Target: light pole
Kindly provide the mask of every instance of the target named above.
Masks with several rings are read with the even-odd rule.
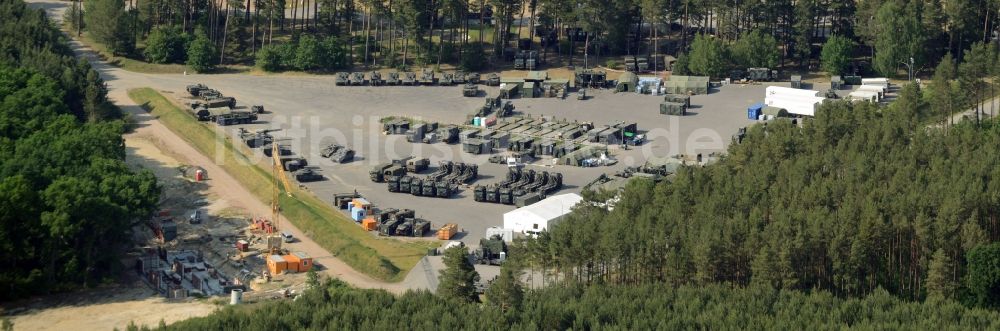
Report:
[[[905,62],[900,62],[908,67],[908,77],[910,82],[914,81],[913,80],[913,70],[914,60],[911,56],[909,59],[909,63]]]

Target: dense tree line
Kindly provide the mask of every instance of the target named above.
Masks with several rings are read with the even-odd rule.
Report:
[[[456,64],[469,69],[482,67],[486,58],[495,64],[518,48],[538,50],[546,59],[552,52],[572,65],[594,66],[596,61],[581,63],[582,55],[605,57],[629,56],[680,55],[696,51],[695,41],[701,37],[732,45],[733,57],[737,66],[759,66],[798,65],[810,69],[828,68],[819,64],[825,43],[835,35],[852,42],[844,52],[852,59],[864,59],[869,65],[852,67],[851,73],[873,69],[883,75],[898,75],[911,61],[915,71],[930,70],[946,52],[959,60],[972,43],[990,41],[998,26],[1000,0],[892,0],[836,1],[749,0],[732,2],[701,0],[568,1],[564,0],[295,0],[221,0],[199,1],[175,0],[87,0],[87,28],[118,51],[129,52],[136,44],[150,46],[149,35],[164,25],[192,35],[199,26],[218,51],[217,63],[250,63],[261,59],[256,54],[265,47],[288,42],[296,43],[303,34],[321,40],[334,37],[347,52],[344,65],[383,66]],[[747,46],[766,52],[747,52]],[[710,71],[723,71],[727,68],[714,68]]]
[[[977,267],[969,252],[1000,239],[1000,182],[995,160],[999,159],[1000,127],[996,121],[969,121],[946,128],[926,125],[938,116],[917,85],[906,85],[895,102],[887,107],[838,101],[824,103],[814,119],[806,119],[801,127],[784,120],[750,127],[742,143],[732,145],[723,160],[706,167],[682,167],[674,177],[655,185],[648,181],[632,181],[610,212],[601,204],[612,192],[587,195],[592,204],[578,207],[569,218],[551,228],[551,232],[523,244],[519,256],[526,257],[532,268],[550,271],[585,283],[702,285],[720,283],[745,286],[757,283],[785,289],[825,289],[839,295],[862,296],[880,288],[903,297],[921,299],[932,293],[951,298],[967,299],[983,293],[970,293],[969,272]],[[979,288],[995,298],[996,291]]]
[[[338,282],[328,282],[324,287],[307,291],[296,300],[264,303],[251,307],[228,307],[212,315],[179,322],[164,328],[170,330],[491,330],[565,330],[612,329],[635,330],[722,329],[837,329],[850,327],[868,329],[936,329],[940,328],[997,329],[1000,315],[992,311],[965,308],[954,302],[945,300],[916,303],[898,299],[881,290],[858,299],[842,299],[825,292],[806,293],[758,287],[735,289],[719,285],[674,288],[667,285],[615,286],[583,286],[566,284],[526,293],[519,309],[502,310],[471,303],[445,299],[426,292],[410,292],[397,297],[384,291],[355,289]]]
[[[96,284],[120,270],[120,252],[130,241],[130,221],[149,214],[158,202],[159,190],[154,176],[148,171],[134,172],[125,164],[124,127],[116,108],[107,103],[104,83],[86,62],[75,60],[60,33],[50,23],[42,10],[29,10],[21,0],[0,0],[0,143],[0,260],[5,265],[0,270],[0,301],[49,291]]]

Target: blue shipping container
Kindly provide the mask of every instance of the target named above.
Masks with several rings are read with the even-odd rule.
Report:
[[[758,120],[757,119],[762,112],[762,107],[763,109],[764,105],[760,103],[758,103],[748,107],[747,112],[748,119],[754,120]]]

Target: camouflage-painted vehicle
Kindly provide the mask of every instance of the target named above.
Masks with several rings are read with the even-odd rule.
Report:
[[[323,179],[322,175],[316,172],[311,168],[305,168],[297,170],[294,174],[295,178],[298,182],[308,182],[319,181]]]
[[[353,86],[355,86],[364,85],[365,81],[364,74],[363,72],[352,72],[349,79],[349,84]]]
[[[400,80],[400,76],[399,72],[393,72],[389,73],[385,82],[386,85],[400,85],[401,81]]]
[[[386,83],[385,82],[382,78],[381,74],[377,71],[372,71],[369,75],[369,84],[372,86],[378,86],[383,85]]]
[[[466,74],[466,81],[470,83],[476,84],[480,84],[481,82],[480,76],[481,77],[479,73],[470,73]]]
[[[452,73],[442,73],[441,77],[438,82],[438,85],[445,86],[450,86],[454,84],[454,74]]]
[[[487,75],[486,81],[486,85],[489,86],[499,86],[500,84],[500,76],[496,73],[489,73],[491,74]]]
[[[464,97],[475,97],[478,95],[479,91],[478,86],[475,84],[470,83],[466,83],[463,88],[463,92],[462,92]]]
[[[194,85],[190,85],[186,86],[186,89],[188,93],[192,96],[199,96],[201,91],[209,89],[206,85],[202,84],[196,84]]]
[[[463,71],[456,71],[453,75],[453,83],[456,84],[465,84],[467,81],[467,74]]]
[[[412,72],[405,72],[402,79],[402,85],[407,85],[412,86],[416,84],[417,82],[416,78],[416,74]]]
[[[335,85],[339,86],[343,86],[348,84],[349,76],[349,74],[345,72],[337,72],[335,76]]]
[[[425,69],[422,73],[419,82],[422,85],[433,85],[435,82],[435,75],[433,70],[431,70]]]

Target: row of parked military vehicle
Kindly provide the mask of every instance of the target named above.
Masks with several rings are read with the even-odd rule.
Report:
[[[274,146],[277,142],[271,132],[279,131],[281,129],[268,129],[251,132],[243,128],[239,128],[238,133],[239,137],[249,148],[253,149],[260,148],[262,152],[265,156],[279,159],[285,171],[292,172],[295,179],[300,182],[309,182],[322,180],[324,178],[321,174],[317,173],[315,168],[309,167],[307,159],[296,155],[292,152],[289,146],[280,144]],[[355,153],[353,150],[338,144],[330,144],[320,151],[320,155],[325,158],[328,158],[337,163],[345,163],[353,160]],[[278,155],[273,155],[276,149]]]
[[[257,120],[257,115],[264,112],[263,106],[257,105],[252,106],[249,111],[243,111],[233,110],[236,106],[236,98],[224,96],[220,91],[209,88],[203,84],[196,84],[186,86],[187,92],[197,99],[190,103],[190,112],[201,121],[210,121],[222,126],[252,123]]]
[[[381,179],[387,182],[388,192],[409,193],[418,196],[448,198],[458,192],[459,185],[471,183],[478,177],[478,166],[473,164],[455,163],[449,161],[440,163],[438,169],[424,178],[406,175],[406,169],[397,164],[374,169],[372,173],[373,179]],[[426,163],[422,166],[426,169]],[[410,170],[413,173],[419,172]]]
[[[478,184],[473,190],[474,200],[480,202],[511,204],[521,207],[532,204],[541,200],[562,188],[562,173],[550,173],[546,171],[538,172],[531,170],[525,170],[517,168],[511,168],[503,182],[483,186]]]
[[[390,72],[386,74],[376,71],[366,73],[362,72],[340,72],[335,75],[335,85],[342,86],[359,86],[366,85],[373,86],[392,85],[415,86],[421,85],[426,86],[436,85],[443,86],[449,86],[463,84],[478,84],[482,83],[488,86],[500,86],[500,76],[495,73],[489,73],[484,80],[479,73],[466,73],[461,71],[437,73],[432,70],[426,69],[419,73],[413,72]]]

